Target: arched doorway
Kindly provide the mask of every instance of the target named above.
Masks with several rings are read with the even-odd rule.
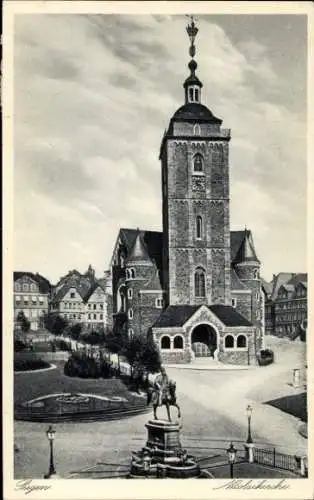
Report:
[[[214,357],[214,353],[217,348],[217,335],[215,329],[209,325],[205,324],[200,324],[193,329],[191,336],[191,346],[196,358],[197,357]]]

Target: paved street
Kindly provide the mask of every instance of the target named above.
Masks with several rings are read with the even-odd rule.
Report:
[[[252,427],[254,440],[260,443],[273,445],[280,451],[293,454],[298,453],[306,453],[307,440],[299,435],[298,430],[299,421],[294,417],[262,402],[286,395],[301,393],[289,385],[292,379],[292,368],[304,365],[304,344],[281,341],[277,348],[272,345],[276,353],[276,364],[266,367],[258,367],[247,370],[218,370],[214,371],[198,370],[185,370],[178,368],[169,368],[169,374],[176,380],[178,389],[178,401],[182,409],[182,443],[195,455],[203,454],[209,456],[222,455],[232,439],[237,449],[242,450],[247,431],[247,423],[245,409],[248,403],[253,406]],[[71,477],[73,472],[96,466],[97,462],[128,464],[132,450],[137,450],[145,444],[146,436],[145,424],[149,417],[145,414],[125,420],[119,421],[56,425],[55,453],[57,473],[63,477]],[[41,477],[46,473],[48,465],[48,443],[45,434],[46,424],[23,422],[15,422],[15,441],[21,450],[15,456],[15,477]],[[165,410],[161,409],[159,414],[160,418],[165,418]]]

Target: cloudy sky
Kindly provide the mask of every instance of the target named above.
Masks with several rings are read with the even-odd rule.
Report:
[[[99,276],[107,269],[119,227],[138,227],[161,231],[161,198],[159,152],[160,141],[171,116],[184,101],[182,84],[188,74],[188,40],[185,29],[187,19],[183,16],[111,15],[23,15],[15,17],[14,86],[15,93],[14,126],[14,203],[15,269],[39,272],[55,282],[70,269],[86,270],[90,262]],[[242,229],[245,225],[253,231],[256,249],[263,266],[262,273],[267,279],[279,271],[306,271],[306,60],[307,56],[306,17],[301,15],[236,15],[199,15],[197,44],[198,75],[204,85],[202,100],[232,131],[230,160],[231,182],[231,229]]]

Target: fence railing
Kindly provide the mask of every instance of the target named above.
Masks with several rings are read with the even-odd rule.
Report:
[[[292,471],[294,472],[300,468],[298,457],[278,452],[277,452],[275,448],[271,449],[254,448],[254,462],[264,465],[268,465],[272,467]]]

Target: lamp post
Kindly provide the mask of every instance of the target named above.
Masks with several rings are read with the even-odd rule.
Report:
[[[53,448],[53,443],[55,435],[55,431],[56,432],[51,425],[50,425],[46,432],[47,437],[49,441],[50,447],[50,454],[49,467],[49,471],[47,475],[44,477],[49,478],[56,473],[54,465]]]
[[[230,466],[230,478],[233,479],[233,468],[236,457],[237,450],[234,448],[233,443],[231,443],[229,448],[227,449],[228,459]]]
[[[247,414],[248,422],[248,430],[247,443],[249,444],[253,443],[251,432],[251,418],[253,409],[252,406],[248,405],[246,410]]]

